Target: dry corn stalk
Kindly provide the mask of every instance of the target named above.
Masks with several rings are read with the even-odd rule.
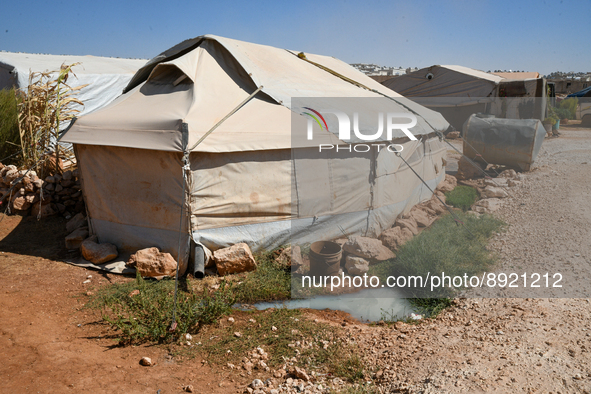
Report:
[[[22,97],[18,112],[21,145],[24,163],[27,168],[35,166],[38,174],[44,176],[50,173],[61,173],[60,159],[70,159],[74,157],[71,147],[65,146],[58,142],[60,127],[68,123],[79,111],[76,107],[85,105],[75,97],[76,92],[88,85],[77,86],[73,88],[66,83],[71,73],[75,76],[71,68],[81,63],[76,63],[69,65],[62,64],[60,71],[38,72],[31,72],[29,78],[29,84],[26,90],[19,90]]]

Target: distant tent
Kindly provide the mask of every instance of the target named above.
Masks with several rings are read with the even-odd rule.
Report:
[[[89,84],[78,92],[77,97],[85,104],[81,114],[89,113],[107,104],[119,96],[135,72],[147,62],[143,59],[125,59],[89,56],[51,55],[20,53],[0,52],[0,89],[15,87],[24,89],[28,86],[30,72],[58,71],[62,64],[82,63],[72,69],[77,78],[69,80],[68,84],[73,87]]]
[[[154,58],[137,72],[122,95],[107,107],[75,120],[61,140],[74,144],[92,230],[101,242],[113,243],[124,253],[154,245],[178,258],[180,236],[181,273],[186,270],[191,244],[200,244],[212,250],[245,241],[255,251],[285,244],[295,237],[306,239],[313,227],[325,240],[343,236],[342,230],[376,236],[392,225],[400,213],[431,197],[431,193],[398,156],[383,151],[374,155],[351,154],[344,157],[330,153],[318,160],[318,142],[348,146],[329,130],[319,129],[313,141],[293,139],[292,127],[308,124],[298,100],[361,97],[382,100],[386,110],[415,113],[419,123],[411,131],[421,140],[412,142],[401,132],[393,136],[404,148],[402,156],[432,188],[445,178],[445,147],[436,134],[449,126],[440,114],[424,108],[386,88],[343,62],[331,57],[306,54],[214,36],[208,35],[184,41]],[[183,171],[183,156],[191,162]],[[184,210],[180,235],[181,206]]]
[[[540,78],[540,74],[537,72],[494,72],[490,74],[493,74],[502,77],[503,79],[514,80],[535,79]]]
[[[387,80],[383,82],[385,86],[427,107],[442,113],[447,120],[457,129],[461,130],[463,123],[474,113],[486,113],[493,114],[498,117],[521,119],[530,118],[541,119],[545,118],[546,98],[546,84],[544,78],[524,79],[505,79],[501,76],[457,65],[435,65],[423,69]]]

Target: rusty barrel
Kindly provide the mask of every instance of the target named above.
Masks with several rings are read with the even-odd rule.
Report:
[[[341,259],[342,259],[342,247],[337,243],[329,241],[318,241],[311,244],[309,256],[310,260],[310,273],[313,275],[335,275],[339,272]]]

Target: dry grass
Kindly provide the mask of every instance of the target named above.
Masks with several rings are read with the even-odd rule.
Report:
[[[70,159],[74,156],[71,148],[62,146],[58,141],[60,128],[80,112],[78,108],[84,105],[81,101],[74,97],[76,93],[87,85],[72,87],[66,83],[72,74],[75,78],[72,68],[80,63],[76,63],[69,65],[63,64],[59,71],[41,72],[32,72],[29,77],[29,87],[19,92],[23,98],[18,107],[18,119],[20,140],[23,160],[22,164],[28,168],[35,166],[35,170],[42,176],[49,173],[60,172],[59,159]]]

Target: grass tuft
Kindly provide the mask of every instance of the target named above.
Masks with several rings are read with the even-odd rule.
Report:
[[[279,264],[275,261],[278,251],[259,253],[255,257],[257,264],[257,270],[246,273],[244,277],[234,289],[237,302],[246,303],[252,303],[265,301],[282,300],[288,300],[291,296],[291,274],[289,270]]]
[[[477,201],[478,197],[477,190],[472,187],[461,185],[455,187],[452,191],[445,193],[446,201],[448,204],[461,209],[465,212]]]

